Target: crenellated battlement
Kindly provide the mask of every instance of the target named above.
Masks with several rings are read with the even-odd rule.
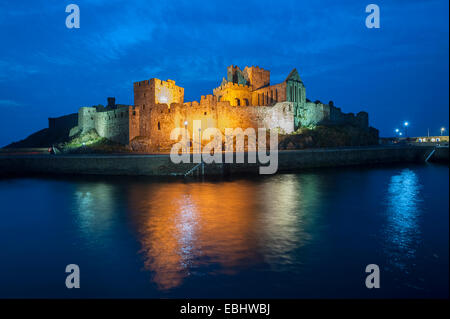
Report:
[[[176,86],[176,82],[174,80],[168,79],[166,81],[155,78],[151,78],[151,79],[135,82],[134,83],[134,87],[147,86],[155,85],[155,84],[172,88]]]
[[[246,66],[244,69],[244,70],[247,69],[253,69],[259,71],[263,71],[270,72],[270,71],[258,66],[253,66],[253,65],[250,67]]]
[[[134,87],[148,86],[150,85],[150,81],[152,80],[144,80],[142,81],[134,82],[133,85],[134,83]]]
[[[248,88],[249,90],[250,86],[249,85],[241,84],[231,82],[227,82],[214,89],[213,88],[213,93],[215,96],[219,92],[226,89],[241,89]]]

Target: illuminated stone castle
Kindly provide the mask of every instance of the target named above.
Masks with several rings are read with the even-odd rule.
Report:
[[[170,133],[173,128],[186,126],[192,132],[193,120],[200,120],[202,128],[216,127],[223,133],[226,128],[264,128],[290,134],[300,126],[331,125],[352,125],[368,129],[368,116],[366,112],[361,112],[356,115],[343,113],[331,103],[323,104],[318,101],[312,103],[306,98],[305,87],[296,69],[293,69],[283,82],[271,85],[270,80],[270,71],[257,67],[246,67],[242,70],[236,66],[229,66],[220,86],[213,90],[213,94],[202,96],[200,101],[184,102],[184,88],[177,86],[173,80],[163,81],[155,78],[134,83],[134,105],[116,105],[114,98],[109,98],[107,107],[81,107],[78,114],[78,127],[74,128],[72,134],[93,129],[101,136],[123,144],[128,144],[137,137],[157,149],[163,149],[176,142],[170,140]]]

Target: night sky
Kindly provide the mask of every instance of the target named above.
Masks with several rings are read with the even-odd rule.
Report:
[[[133,104],[132,82],[151,78],[172,79],[185,89],[185,101],[199,100],[202,94],[212,94],[212,89],[219,85],[228,65],[256,65],[271,70],[271,83],[282,82],[295,66],[306,87],[306,95],[311,100],[332,101],[345,112],[368,111],[371,125],[380,129],[380,136],[392,136],[394,129],[406,120],[410,122],[409,135],[426,135],[428,127],[431,134],[438,135],[441,126],[448,128],[449,108],[449,31],[448,0],[436,1],[334,1],[177,1],[121,0],[23,1],[1,0],[0,5],[0,147],[47,126],[47,118],[77,112],[79,107],[106,103],[106,96],[115,96],[118,103]],[[81,14],[81,29],[67,29],[65,6],[71,3],[79,4]],[[379,4],[381,12],[381,29],[367,29],[365,7],[371,3]]]

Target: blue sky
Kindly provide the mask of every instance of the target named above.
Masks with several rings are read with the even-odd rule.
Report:
[[[172,79],[185,88],[185,101],[199,100],[201,94],[211,94],[213,88],[219,85],[228,65],[256,65],[271,70],[272,83],[281,82],[295,66],[300,73],[310,100],[332,101],[345,112],[368,111],[371,125],[379,129],[381,136],[393,136],[393,130],[406,120],[410,122],[409,135],[426,134],[429,127],[431,134],[438,134],[441,125],[448,129],[449,109],[449,25],[447,0],[372,1],[221,1],[79,0],[1,1],[0,9],[0,146],[22,138],[47,125],[47,118],[77,112],[79,107],[106,103],[106,96],[115,96],[118,103],[133,104],[132,82],[149,78]],[[379,5],[381,12],[381,29],[365,28],[365,6],[373,2]],[[65,6],[71,3],[79,4],[81,14],[81,29],[67,29]]]

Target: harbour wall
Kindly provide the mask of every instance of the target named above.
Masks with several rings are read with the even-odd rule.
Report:
[[[174,164],[171,160],[169,154],[147,155],[4,155],[0,155],[0,175],[58,174],[119,175],[171,176],[182,176],[197,165],[196,163],[186,163]],[[400,163],[423,162],[432,151],[432,147],[406,146],[369,147],[324,149],[295,150],[278,152],[278,173],[295,172],[311,168],[368,165],[372,165],[388,163]],[[260,164],[242,163],[213,163],[204,165],[204,175],[227,175],[258,174]],[[245,157],[247,162],[248,152]]]

